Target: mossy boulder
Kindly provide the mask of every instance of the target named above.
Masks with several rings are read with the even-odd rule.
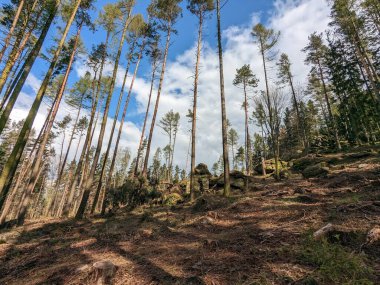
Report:
[[[230,173],[230,183],[232,188],[235,189],[244,190],[246,187],[246,182],[248,179],[248,184],[251,180],[251,177],[246,175],[243,172],[235,170],[231,172]],[[210,187],[216,187],[214,186],[220,187],[224,187],[224,176],[223,174],[218,177],[214,177],[210,179]]]
[[[240,178],[238,179],[231,179],[231,187],[234,188],[241,190],[244,190],[246,187],[246,183],[244,179]]]
[[[209,170],[208,171],[208,166],[206,164],[202,163],[201,163],[197,165],[195,169],[195,175],[202,176],[211,176],[211,174]]]
[[[284,169],[280,171],[280,179],[282,179],[286,180],[290,178],[291,176],[291,174],[289,170],[285,169]]]
[[[304,178],[322,177],[326,177],[329,174],[330,170],[325,164],[321,163],[305,168],[302,172],[302,174]]]
[[[246,176],[243,172],[236,170],[234,170],[230,172],[230,177],[231,177],[235,179],[245,179],[246,177]]]
[[[266,174],[271,174],[275,172],[276,168],[276,166],[275,159],[265,160],[265,168]],[[284,168],[285,170],[288,166],[288,162],[280,160],[278,162],[278,168],[281,172]],[[257,173],[262,174],[263,174],[263,170],[261,162],[260,164],[257,164],[254,169]]]
[[[292,162],[292,169],[298,171],[302,171],[311,166],[313,166],[324,161],[322,157],[318,157],[311,155],[310,155],[293,161]]]
[[[172,194],[165,195],[163,200],[163,204],[167,206],[173,206],[178,204],[184,201],[183,197],[179,194],[177,193],[170,193]]]
[[[197,198],[192,208],[193,212],[198,212],[213,211],[218,209],[227,207],[231,202],[229,198],[219,195],[217,195],[205,194]]]

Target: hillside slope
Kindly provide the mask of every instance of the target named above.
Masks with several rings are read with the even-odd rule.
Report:
[[[247,193],[235,191],[232,197],[227,199],[213,193],[203,195],[193,204],[186,204],[169,207],[157,206],[142,206],[131,212],[121,209],[113,216],[105,219],[95,218],[83,221],[67,221],[50,220],[28,223],[25,227],[0,231],[0,284],[94,284],[93,262],[104,260],[112,261],[118,268],[114,280],[116,284],[273,284],[380,284],[380,242],[366,244],[366,236],[369,230],[380,225],[380,166],[378,156],[361,157],[348,160],[335,160],[334,170],[325,178],[304,179],[299,175],[294,175],[291,179],[280,182],[255,178],[253,190]],[[335,230],[322,241],[313,241],[312,233],[328,223],[335,225]]]

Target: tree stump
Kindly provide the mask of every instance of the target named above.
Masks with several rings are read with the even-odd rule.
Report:
[[[375,227],[369,231],[367,235],[366,242],[368,244],[372,244],[377,242],[380,241],[380,227]]]
[[[335,228],[333,224],[330,223],[325,226],[321,228],[313,234],[313,236],[315,240],[319,240],[326,236],[329,232],[333,231]]]
[[[100,261],[93,264],[95,271],[96,284],[99,285],[112,285],[114,284],[113,279],[115,275],[117,270],[117,266],[116,266],[110,261],[106,260],[104,261]]]

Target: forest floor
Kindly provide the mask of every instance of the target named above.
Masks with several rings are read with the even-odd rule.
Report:
[[[94,277],[91,268],[95,261],[109,260],[118,266],[114,284],[205,284],[209,285],[256,284],[380,284],[380,243],[366,244],[366,236],[369,230],[380,225],[380,160],[378,156],[343,162],[345,167],[336,167],[327,178],[304,179],[297,174],[287,181],[277,182],[270,179],[264,180],[257,177],[252,191],[245,193],[234,191],[232,197],[227,199],[215,194],[202,195],[195,204],[186,204],[169,207],[157,206],[144,206],[129,212],[122,209],[114,216],[106,219],[94,218],[82,221],[66,220],[48,220],[36,222],[31,221],[23,227],[0,231],[0,284],[94,284]],[[335,225],[335,231],[322,241],[314,241],[311,234],[328,223]]]

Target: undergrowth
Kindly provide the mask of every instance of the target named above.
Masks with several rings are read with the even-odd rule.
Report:
[[[371,281],[372,269],[366,265],[366,260],[364,256],[353,252],[349,252],[346,248],[339,244],[331,244],[325,239],[321,241],[315,241],[310,234],[304,241],[300,255],[301,260],[317,268],[310,277],[312,277],[321,284],[331,284],[354,285],[370,285],[375,284]]]

